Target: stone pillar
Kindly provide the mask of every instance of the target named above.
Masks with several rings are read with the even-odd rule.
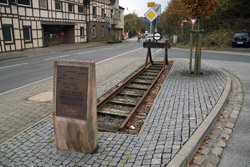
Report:
[[[69,151],[83,152],[88,153],[93,153],[97,149],[98,143],[97,115],[96,102],[96,81],[95,62],[68,61],[54,61],[54,69],[53,112],[53,121],[55,137],[56,147],[58,150]]]

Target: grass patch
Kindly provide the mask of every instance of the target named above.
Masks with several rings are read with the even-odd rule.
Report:
[[[48,141],[49,145],[50,144],[54,142],[54,141],[55,140],[51,139],[49,140]]]

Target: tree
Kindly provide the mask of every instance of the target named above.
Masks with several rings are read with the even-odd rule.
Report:
[[[191,17],[195,17],[198,18],[198,31],[196,31],[199,35],[197,39],[196,40],[196,49],[195,58],[194,73],[197,75],[199,75],[201,70],[201,51],[202,37],[202,33],[203,32],[199,31],[201,17],[205,17],[205,19],[209,19],[215,11],[219,0],[182,0],[180,1],[184,3],[184,6],[188,12]],[[194,33],[195,32],[191,32],[190,39],[190,64],[189,71],[191,75],[192,65],[192,33]]]
[[[126,15],[124,17],[124,31],[126,32],[130,31],[130,34],[134,35],[139,32],[140,32],[140,27],[142,22],[140,18],[134,13]]]
[[[219,0],[182,0],[180,1],[184,3],[184,6],[188,12],[190,16],[199,18],[203,16],[207,19],[211,17],[211,16],[214,12],[216,10],[216,6],[217,6]]]

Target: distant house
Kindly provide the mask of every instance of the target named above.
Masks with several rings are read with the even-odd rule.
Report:
[[[122,39],[124,32],[124,8],[120,6],[119,5],[119,0],[116,0],[116,1],[112,7],[111,8],[111,18],[110,23],[112,26],[109,30],[109,40],[122,40]]]
[[[76,43],[81,43],[99,41],[107,41],[109,38],[109,30],[108,26],[111,22],[111,15],[113,7],[113,4],[118,2],[112,0],[0,0],[0,52],[22,50],[30,48],[44,47],[57,44]]]

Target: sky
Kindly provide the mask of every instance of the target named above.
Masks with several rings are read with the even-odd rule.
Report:
[[[147,7],[147,3],[150,2],[155,2],[155,4],[161,4],[161,12],[163,12],[167,6],[169,1],[171,0],[119,0],[119,5],[126,9],[124,9],[124,13],[125,15],[130,13],[134,13],[134,12],[139,16],[144,16],[144,14],[150,9]]]

